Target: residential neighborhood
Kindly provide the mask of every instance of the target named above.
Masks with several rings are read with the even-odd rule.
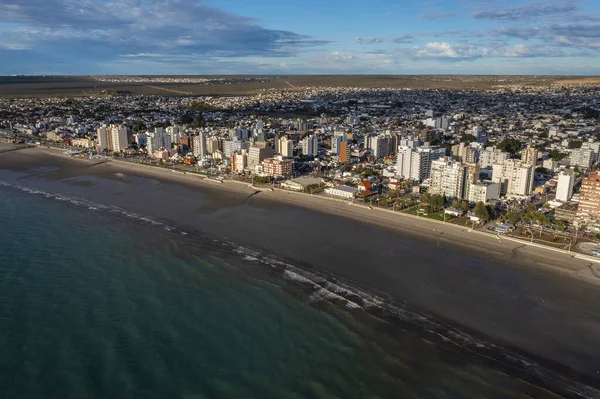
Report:
[[[594,241],[600,229],[600,196],[596,171],[600,149],[599,101],[594,86],[577,85],[544,88],[504,87],[489,91],[368,89],[307,87],[266,92],[251,96],[229,97],[142,96],[120,95],[79,98],[0,99],[0,133],[4,141],[64,148],[73,157],[107,157],[239,181],[334,198],[381,209],[470,226],[499,234],[508,234],[559,248],[568,248],[583,239]]]

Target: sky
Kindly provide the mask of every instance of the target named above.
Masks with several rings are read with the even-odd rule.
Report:
[[[0,0],[0,75],[26,74],[30,75],[211,74],[517,74],[600,75],[600,0],[563,0],[533,1],[511,0],[147,0]]]

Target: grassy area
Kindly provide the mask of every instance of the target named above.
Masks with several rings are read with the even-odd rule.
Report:
[[[440,211],[427,214],[418,214],[417,210],[421,207],[418,206],[415,206],[408,208],[401,211],[401,212],[433,220],[444,221],[444,215],[443,211]],[[446,221],[447,221],[451,218],[447,217],[446,217]]]

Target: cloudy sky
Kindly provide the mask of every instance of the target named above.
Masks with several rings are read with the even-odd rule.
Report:
[[[0,75],[21,74],[242,74],[360,73],[576,74],[600,75],[600,0],[519,1],[515,0],[300,0],[0,0]]]

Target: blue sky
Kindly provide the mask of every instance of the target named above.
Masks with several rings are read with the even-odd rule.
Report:
[[[357,74],[363,73],[400,74],[438,73],[467,74],[567,74],[600,75],[600,0],[521,1],[511,0],[432,0],[416,1],[374,0],[129,0],[0,0],[0,75],[21,74],[316,74],[330,73]]]

